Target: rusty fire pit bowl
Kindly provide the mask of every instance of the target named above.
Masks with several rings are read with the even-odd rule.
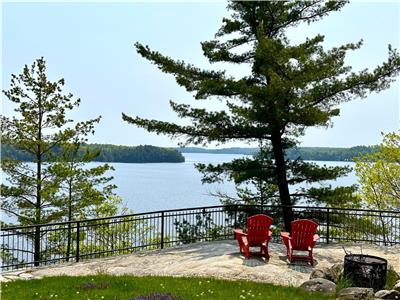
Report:
[[[360,254],[346,254],[344,260],[344,275],[352,281],[352,286],[358,287],[362,287],[373,288],[375,291],[383,289],[386,283],[387,273],[387,261],[386,259],[375,256]]]

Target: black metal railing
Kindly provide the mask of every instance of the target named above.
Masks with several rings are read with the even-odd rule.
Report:
[[[274,235],[274,241],[280,241],[279,233],[284,229],[283,223],[282,206],[263,206],[234,205],[230,206],[215,206],[168,210],[79,221],[2,228],[0,236],[1,250],[1,270],[5,271],[34,266],[53,264],[59,262],[77,262],[84,259],[131,253],[136,251],[158,249],[171,246],[201,241],[208,241],[233,238],[232,228],[239,227],[243,228],[248,216],[259,213],[264,213],[271,216],[274,220],[272,228]],[[297,206],[293,208],[295,218],[306,218],[315,220],[319,224],[318,231],[321,243],[354,242],[373,243],[383,245],[389,245],[400,244],[400,212],[354,209]]]

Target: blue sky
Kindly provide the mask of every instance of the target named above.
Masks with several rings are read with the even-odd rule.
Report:
[[[81,106],[69,116],[76,120],[84,120],[102,115],[101,123],[96,127],[96,134],[89,140],[93,142],[129,145],[150,144],[161,146],[177,146],[177,140],[172,141],[167,137],[152,134],[121,121],[121,112],[148,118],[182,123],[169,107],[169,100],[217,109],[222,108],[221,104],[195,101],[190,94],[176,84],[172,76],[164,74],[137,54],[133,46],[136,41],[147,44],[153,49],[177,59],[181,59],[198,66],[208,68],[226,68],[223,64],[210,65],[202,55],[200,42],[211,39],[220,26],[222,18],[228,15],[225,2],[197,3],[75,3],[2,3],[2,88],[8,89],[11,73],[19,74],[25,64],[31,64],[37,57],[44,56],[47,61],[48,76],[53,80],[63,77],[66,81],[66,89],[82,99]],[[348,56],[347,62],[357,70],[372,68],[386,59],[388,43],[399,49],[399,2],[351,2],[341,11],[332,14],[319,22],[293,29],[288,33],[292,42],[297,43],[318,33],[324,34],[326,48],[364,39],[364,47]],[[302,146],[325,146],[348,147],[362,144],[367,145],[379,143],[381,131],[385,132],[397,130],[399,126],[399,80],[391,88],[378,94],[371,94],[366,99],[353,101],[341,105],[341,117],[334,118],[333,128],[309,129],[302,139]],[[246,72],[245,68],[226,67],[232,74],[238,76]],[[10,114],[12,106],[3,101],[2,107],[4,114]],[[241,143],[232,143],[224,146],[249,146]]]

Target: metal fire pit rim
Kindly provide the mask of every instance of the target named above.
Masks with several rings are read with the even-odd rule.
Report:
[[[380,260],[382,260],[382,262],[365,262],[354,260],[352,260],[348,259],[348,261],[355,262],[359,264],[366,265],[373,265],[384,264],[388,264],[388,263],[387,259],[380,257],[372,255],[364,254],[346,254],[344,258],[345,261],[350,257],[353,256],[357,256],[368,257]]]

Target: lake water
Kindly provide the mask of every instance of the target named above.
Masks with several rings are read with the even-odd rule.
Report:
[[[194,167],[194,163],[217,163],[228,162],[235,158],[241,157],[244,155],[220,154],[188,153],[184,153],[185,159],[185,163],[164,163],[142,164],[114,163],[115,172],[113,172],[114,182],[118,187],[116,191],[124,200],[125,204],[136,212],[144,212],[158,210],[201,206],[214,205],[220,205],[219,199],[210,195],[211,192],[221,191],[233,196],[235,195],[235,186],[232,182],[227,182],[223,184],[201,184],[201,175]],[[325,185],[329,183],[334,186],[341,185],[349,185],[357,183],[357,178],[354,171],[344,177],[332,182],[324,182]],[[337,166],[349,165],[353,167],[355,163],[347,162],[320,162],[315,162],[320,165]]]
[[[113,163],[111,164],[116,170],[109,173],[114,177],[113,183],[117,185],[116,193],[123,198],[125,205],[136,212],[146,212],[165,209],[184,208],[200,206],[219,205],[220,203],[218,199],[209,194],[218,191],[225,192],[232,196],[235,196],[235,187],[233,183],[229,182],[222,184],[201,184],[201,175],[194,167],[194,163],[217,163],[228,162],[235,158],[243,157],[243,155],[221,154],[184,153],[185,159],[185,163],[146,163],[142,164],[126,163]],[[358,182],[354,172],[345,177],[333,182],[327,182],[334,186],[341,185],[350,185]],[[315,162],[320,165],[325,164],[329,166],[342,166],[347,165],[354,166],[354,163],[344,162]],[[12,220],[2,215],[2,219],[7,222]],[[101,163],[90,163],[89,165],[94,166]]]

